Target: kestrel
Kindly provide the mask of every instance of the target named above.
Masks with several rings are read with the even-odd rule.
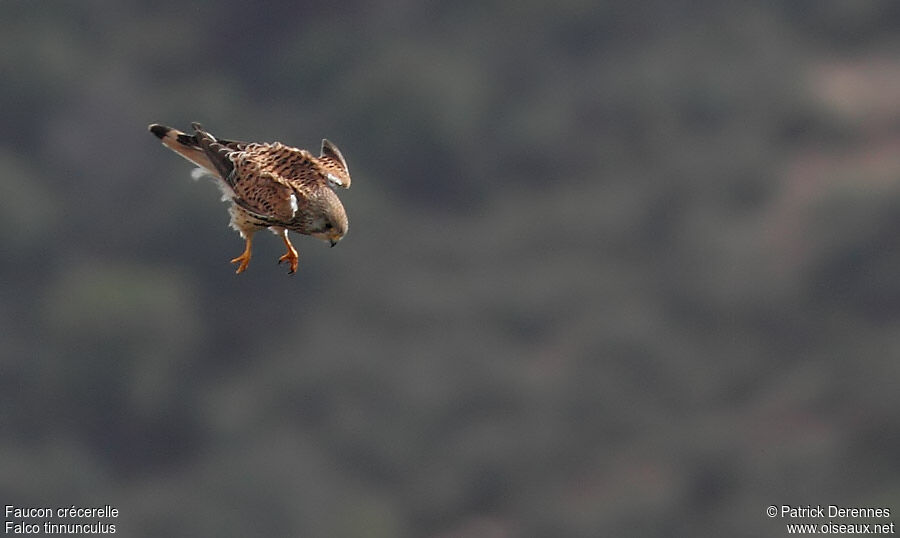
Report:
[[[299,256],[287,236],[288,230],[322,239],[335,246],[348,231],[348,219],[344,208],[335,192],[335,188],[349,188],[351,180],[346,162],[337,147],[326,139],[322,141],[320,156],[315,157],[307,151],[278,143],[246,143],[215,138],[198,124],[192,123],[194,134],[190,135],[169,127],[153,124],[148,129],[161,140],[162,144],[200,167],[191,175],[211,175],[222,190],[223,200],[231,202],[229,210],[231,227],[238,231],[245,242],[244,252],[230,262],[239,264],[236,273],[242,273],[249,265],[253,235],[259,230],[268,228],[282,239],[288,251],[277,262],[289,262],[291,274],[297,270]]]

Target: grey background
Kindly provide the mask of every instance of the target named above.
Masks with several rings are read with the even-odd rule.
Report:
[[[326,536],[407,537],[780,536],[786,521],[764,516],[770,503],[900,507],[900,70],[900,5],[890,1],[703,2],[566,0],[549,2],[79,2],[2,0],[0,39],[0,505],[113,505],[120,509],[117,534],[127,536]],[[228,261],[243,249],[212,184],[189,179],[190,167],[145,131],[151,121],[186,129],[195,120],[223,138],[283,142],[314,149],[325,136],[341,147],[353,172],[353,189],[341,193],[352,225],[338,248],[299,237],[300,269],[293,277],[275,263],[283,248],[275,236],[261,234],[248,272],[237,277]]]

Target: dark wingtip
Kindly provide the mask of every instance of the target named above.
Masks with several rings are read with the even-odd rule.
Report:
[[[322,143],[321,147],[320,156],[326,156],[335,159],[346,171],[350,172],[346,162],[341,152],[336,145],[327,139],[322,139]]]
[[[151,124],[149,127],[150,132],[156,136],[161,139],[165,137],[165,136],[171,129],[171,128],[157,124]]]

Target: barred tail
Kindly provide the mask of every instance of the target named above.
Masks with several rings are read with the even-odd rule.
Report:
[[[179,154],[184,158],[205,169],[214,174],[218,174],[216,168],[199,145],[196,135],[189,135],[173,128],[157,124],[150,124],[149,131],[159,138],[164,146]]]

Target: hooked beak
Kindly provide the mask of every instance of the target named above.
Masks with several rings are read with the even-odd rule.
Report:
[[[331,249],[332,248],[338,244],[338,240],[332,239],[329,240],[330,244]]]

